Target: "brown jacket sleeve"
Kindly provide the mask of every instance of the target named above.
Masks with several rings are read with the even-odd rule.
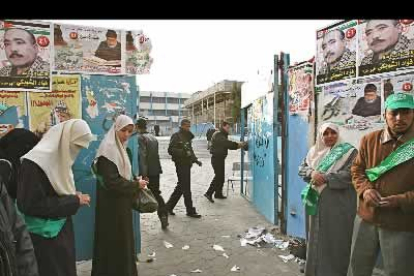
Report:
[[[357,155],[351,168],[352,182],[356,190],[358,197],[362,199],[363,194],[366,190],[375,188],[372,182],[370,182],[365,173],[366,168],[367,148],[367,141],[365,135],[361,140],[360,144],[360,148]]]
[[[409,191],[402,194],[398,195],[400,207],[405,213],[414,213],[414,191]]]

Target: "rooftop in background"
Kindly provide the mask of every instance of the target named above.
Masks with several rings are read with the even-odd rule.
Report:
[[[241,84],[244,82],[233,80],[223,80],[203,91],[198,91],[191,95],[191,97],[183,103],[187,106],[188,106],[201,100],[207,97],[214,95],[215,93],[226,92],[231,92],[233,88],[233,84],[236,83]]]

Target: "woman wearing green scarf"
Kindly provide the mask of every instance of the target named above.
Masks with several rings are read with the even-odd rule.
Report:
[[[346,276],[350,253],[354,220],[357,206],[356,193],[352,185],[350,169],[357,152],[355,148],[340,138],[338,126],[332,123],[324,123],[319,130],[316,143],[309,151],[299,169],[299,176],[303,178],[305,182],[309,183],[302,192],[302,200],[305,205],[306,212],[310,217],[310,230],[307,251],[307,260],[305,270],[305,276]]]

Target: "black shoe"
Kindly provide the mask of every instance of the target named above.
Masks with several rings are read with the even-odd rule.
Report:
[[[225,199],[228,197],[221,194],[218,195],[215,195],[215,198],[218,199]]]
[[[169,225],[168,218],[168,216],[162,216],[160,217],[161,225],[162,229],[166,229]]]
[[[199,214],[195,212],[196,213],[187,213],[187,216],[194,218],[199,218],[203,217]]]
[[[214,203],[214,201],[212,197],[212,195],[208,195],[207,193],[203,195],[212,203]]]

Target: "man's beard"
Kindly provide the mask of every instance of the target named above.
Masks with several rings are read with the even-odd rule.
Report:
[[[374,103],[377,99],[369,100],[364,99],[365,101],[365,103],[370,104]]]

